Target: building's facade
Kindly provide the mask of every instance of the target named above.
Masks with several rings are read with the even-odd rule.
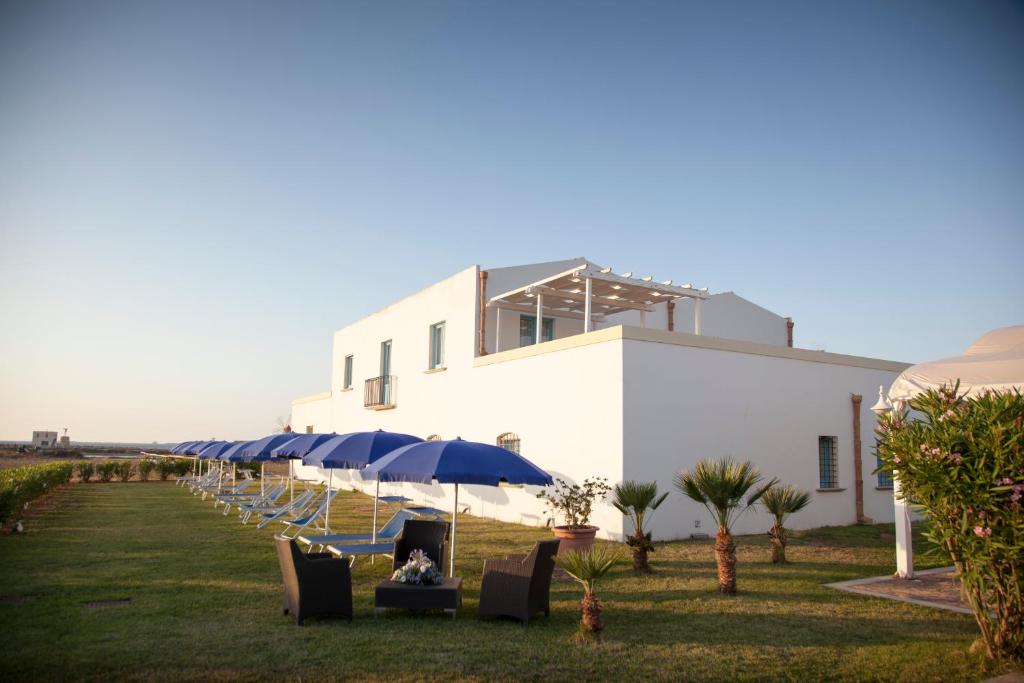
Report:
[[[38,448],[46,448],[56,446],[58,441],[58,433],[54,431],[39,431],[37,430],[32,432],[32,446]]]
[[[852,523],[863,517],[892,520],[891,492],[874,473],[873,416],[857,395],[869,398],[907,366],[899,363],[791,348],[793,323],[731,293],[711,295],[705,290],[619,275],[577,260],[487,270],[471,267],[335,332],[330,390],[293,402],[292,425],[296,431],[341,432],[382,429],[444,439],[459,437],[513,447],[555,477],[578,482],[590,476],[606,477],[612,484],[628,479],[658,482],[660,489],[673,491],[652,520],[655,537],[675,538],[714,531],[709,513],[671,488],[674,474],[703,458],[727,456],[754,461],[765,474],[815,492],[809,510],[791,519],[794,528]],[[532,488],[460,486],[460,498],[473,514],[529,524],[544,525],[550,516]],[[439,507],[450,507],[451,486],[392,484],[381,487]],[[618,537],[630,531],[620,512],[606,502],[595,509],[593,520],[607,537]],[[739,533],[767,530],[768,518],[756,511],[740,518]],[[334,481],[369,491],[355,473],[335,473]],[[859,448],[861,487],[857,487],[854,460]],[[303,476],[322,477],[316,468],[301,468]],[[857,418],[860,422],[859,445],[854,440]],[[541,329],[535,324],[540,303]]]

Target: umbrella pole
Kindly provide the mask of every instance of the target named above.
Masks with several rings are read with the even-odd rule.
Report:
[[[236,483],[236,472],[237,466],[234,462],[232,465],[232,485],[233,487]]]
[[[261,495],[265,494],[265,462],[261,462],[260,478],[261,488]]]
[[[458,507],[458,483],[455,483],[455,487],[454,504],[452,516],[451,538],[450,551],[450,576],[454,577],[455,550],[456,544],[456,527]]]
[[[288,459],[289,465],[288,467],[289,475],[290,503],[294,501],[294,493],[293,470],[293,459]]]
[[[326,495],[328,501],[325,510],[325,532],[329,533],[329,521],[330,501],[333,479],[333,467],[329,471],[329,481]]]
[[[372,543],[376,544],[376,539],[378,519],[378,502],[380,481],[377,479],[376,484],[374,503],[373,518],[372,539]]]

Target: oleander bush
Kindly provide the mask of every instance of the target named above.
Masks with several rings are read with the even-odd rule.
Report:
[[[84,483],[89,482],[96,472],[95,464],[91,462],[81,462],[76,465],[77,473],[80,479]]]
[[[140,481],[147,481],[149,478],[156,465],[154,461],[149,459],[143,459],[138,462],[137,468]]]
[[[168,479],[174,471],[174,462],[168,459],[161,459],[156,464],[156,469],[159,480],[164,481]]]
[[[117,469],[117,463],[108,461],[97,464],[97,473],[100,481],[106,483],[112,481]]]
[[[974,398],[959,395],[959,384],[922,394],[909,402],[910,412],[901,407],[880,418],[878,430],[878,454],[883,468],[894,470],[906,501],[927,511],[931,521],[928,534],[931,541],[952,560],[981,633],[980,643],[988,657],[1024,661],[1024,500],[1024,396],[1019,392],[985,393]]]
[[[49,489],[67,483],[74,472],[74,464],[66,462],[60,462],[41,465],[24,466],[0,471],[0,525],[5,524],[30,501],[45,493]]]

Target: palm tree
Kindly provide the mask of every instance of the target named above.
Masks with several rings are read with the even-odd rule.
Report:
[[[759,486],[763,476],[751,462],[738,463],[731,458],[701,460],[692,471],[684,470],[675,475],[674,484],[686,496],[704,505],[713,516],[718,526],[715,544],[715,554],[718,571],[719,593],[732,594],[736,593],[735,548],[731,533],[731,525],[738,517],[761,498],[766,490],[776,484],[777,480],[773,479],[766,484]]]
[[[601,617],[602,606],[595,593],[596,581],[606,575],[609,570],[622,559],[619,553],[612,546],[598,545],[583,551],[569,551],[556,557],[557,564],[584,587],[584,596],[581,603],[581,628],[586,633],[596,633],[604,629]]]
[[[648,553],[655,550],[650,532],[645,532],[644,521],[647,510],[655,511],[666,499],[668,491],[658,497],[657,482],[644,483],[632,481],[626,481],[614,487],[614,496],[613,505],[624,515],[632,519],[635,531],[627,540],[632,552],[633,567],[636,572],[652,573],[648,562]]]
[[[785,556],[786,538],[784,524],[789,515],[803,509],[809,504],[811,497],[809,492],[799,490],[794,485],[788,485],[784,487],[774,486],[765,491],[761,499],[761,505],[775,518],[775,523],[769,533],[772,544],[772,563],[780,563],[785,564],[787,561]]]

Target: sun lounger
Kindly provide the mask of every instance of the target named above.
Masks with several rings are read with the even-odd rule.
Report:
[[[265,503],[243,504],[239,506],[239,513],[243,524],[247,524],[253,514],[271,514],[278,513],[287,514],[290,510],[303,510],[315,494],[311,489],[302,493],[294,499],[284,504],[276,504],[276,500],[269,503]]]
[[[316,547],[322,548],[331,544],[345,545],[359,543],[367,543],[374,540],[374,535],[365,533],[356,534],[301,535],[297,538],[301,542],[309,544],[309,552]],[[393,543],[401,532],[406,520],[415,518],[414,514],[404,510],[400,510],[394,514],[376,534],[376,539],[382,543]]]
[[[257,528],[263,528],[273,522],[291,514],[294,515],[301,515],[308,508],[317,504],[322,496],[309,489],[301,494],[292,501],[284,505],[266,511],[261,514],[261,520],[257,523]]]
[[[317,520],[324,517],[331,502],[336,495],[338,491],[328,491],[316,507],[308,514],[288,520],[282,519],[278,519],[287,527],[280,535],[287,538],[294,538],[311,524],[315,524]]]
[[[233,505],[240,507],[244,505],[260,506],[261,505],[271,505],[287,491],[287,486],[284,484],[279,484],[268,488],[259,496],[254,499],[226,499],[222,501],[225,506],[223,514],[227,515]]]

